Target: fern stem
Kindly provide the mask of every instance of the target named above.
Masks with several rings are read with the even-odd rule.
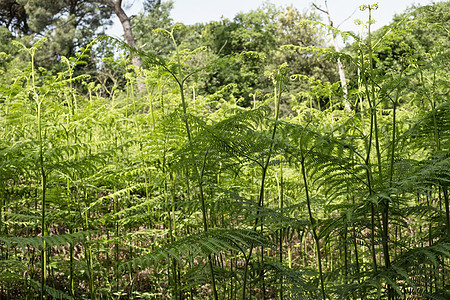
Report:
[[[431,95],[425,87],[425,80],[421,69],[419,73],[421,82],[424,87],[423,89],[427,96],[426,99],[430,99],[430,103],[433,121],[433,133],[435,144],[435,151],[441,151],[441,141],[439,132],[438,123],[436,112],[436,103],[434,93],[434,88],[435,84],[433,84],[433,90]],[[446,221],[447,240],[450,242],[450,209],[448,193],[448,185],[444,183],[445,184],[441,184],[444,196],[444,201]],[[434,70],[433,75],[433,83],[436,79],[436,73]]]
[[[147,80],[145,80],[145,85],[147,93],[149,100],[150,111],[152,118],[152,130],[155,130],[156,125],[155,122],[155,118],[153,100],[153,92],[155,88],[155,85],[153,85],[151,91],[150,90]]]
[[[375,147],[377,160],[378,174],[378,180],[382,186],[383,180],[382,164],[380,147],[379,134],[378,122],[377,113],[377,106],[375,94],[375,89],[374,82],[375,81],[371,80],[371,89],[370,87],[372,101],[373,101],[371,112],[373,119],[374,130],[375,140]],[[384,198],[381,202],[383,209],[381,213],[382,223],[382,244],[384,257],[385,267],[388,268],[390,267],[390,257],[388,243],[389,206],[389,200]],[[369,51],[369,73],[370,79],[373,75],[373,68],[372,64],[373,58],[373,53],[371,36],[372,6],[369,5],[368,43]],[[389,295],[388,296],[390,300],[392,297],[392,290],[390,286],[388,290]],[[394,111],[394,123],[395,121],[395,109]],[[395,126],[393,129],[395,135]]]
[[[73,241],[71,241],[69,247],[69,252],[70,259],[69,257],[70,263],[70,294],[73,298],[75,295],[74,274],[74,245]],[[68,232],[72,234],[73,233],[73,229],[71,224]]]
[[[46,221],[46,200],[47,178],[44,165],[43,143],[42,130],[42,100],[39,99],[39,96],[36,91],[35,75],[34,62],[34,55],[37,48],[33,47],[30,52],[31,56],[31,72],[32,86],[31,86],[34,99],[36,104],[37,112],[37,139],[39,147],[39,169],[41,177],[41,199],[42,204],[41,211],[41,236],[44,238],[47,234]],[[47,262],[46,241],[43,239],[43,242],[41,250],[41,285],[40,298],[45,300],[45,290],[47,275],[46,271],[47,267]]]
[[[373,129],[373,117],[372,112],[370,115],[371,119],[370,126],[370,130],[367,148],[368,146],[365,162],[366,170],[367,184],[369,191],[369,197],[373,196],[372,181],[372,176],[370,166],[371,168],[370,159],[371,145]],[[377,272],[377,264],[375,248],[375,207],[374,203],[370,203],[371,213],[371,224],[370,228],[371,232],[371,243],[370,243],[372,258],[373,267],[375,272]]]
[[[447,232],[447,241],[450,242],[450,211],[449,198],[448,189],[447,185],[443,185],[442,190],[443,190],[445,209],[446,218]]]
[[[87,237],[88,241],[89,242],[84,245],[85,247],[84,249],[87,269],[87,273],[89,282],[89,291],[91,299],[96,299],[96,297],[94,289],[93,268],[92,255],[92,249],[90,244],[89,243],[91,239],[91,235],[90,233]],[[85,209],[84,215],[85,216],[81,215],[82,218],[84,218],[83,222],[84,226],[84,231],[89,232],[90,228],[89,223],[90,216],[89,218],[89,210]],[[87,202],[87,192],[85,188],[84,188],[83,192],[83,196],[82,196],[85,203],[85,207],[86,208],[90,207],[89,206]],[[80,212],[82,212],[81,210],[80,208]]]
[[[343,248],[344,254],[344,279],[343,277],[344,284],[348,284],[348,246],[347,242],[348,236],[348,225],[347,223],[348,221],[346,216],[344,216],[344,231],[343,235],[344,249]]]
[[[114,222],[114,235],[115,239],[114,246],[114,274],[115,279],[116,291],[119,291],[119,238],[119,224],[118,220],[119,204],[119,196],[113,198],[113,205],[114,215],[116,216]]]
[[[187,104],[185,99],[184,90],[184,82],[186,78],[182,76],[184,75],[181,67],[181,57],[179,52],[179,48],[177,44],[172,31],[169,34],[175,48],[178,65],[178,76],[172,73],[172,75],[179,87],[182,105],[184,122],[189,143],[192,141],[191,133],[189,124],[187,116]],[[200,174],[196,165],[194,167],[197,178],[199,189],[202,212],[203,229],[206,233],[208,231],[206,207],[204,194],[203,189],[203,174],[206,161],[207,153],[205,153],[204,163],[203,168],[201,174]],[[219,300],[218,299],[215,276],[214,275],[213,264],[212,260],[211,255],[208,255],[208,262],[210,271],[211,279],[211,284],[215,300]],[[194,161],[194,156],[192,152],[191,154]]]
[[[264,204],[265,182],[267,170],[271,159],[277,128],[279,116],[279,109],[281,97],[283,86],[283,75],[280,69],[274,79],[275,79],[274,99],[275,101],[275,121],[271,137],[271,142],[269,148],[269,152],[266,159],[265,163],[262,168],[262,173],[259,196],[258,201],[258,208],[262,208]],[[248,265],[250,261],[252,255],[254,244],[253,246],[253,242],[250,246],[250,250],[248,255],[245,261],[244,271],[243,288],[242,299],[245,300],[246,298],[247,281],[248,273]],[[260,212],[258,209],[254,225],[254,230],[256,230],[260,218],[259,216]],[[264,270],[262,275],[263,289],[263,298],[265,299],[264,272]],[[261,264],[264,265],[264,258],[263,249],[261,249]],[[261,234],[263,231],[263,226],[261,223]]]
[[[383,177],[379,135],[377,105],[375,94],[375,84],[373,78],[373,51],[371,35],[372,10],[378,6],[368,5],[369,14],[368,31],[368,54],[369,56],[368,75],[371,80],[370,97],[366,78],[365,82],[366,90],[369,103],[374,102],[370,104],[371,110],[371,116],[373,124],[373,128],[375,141],[375,148],[377,161],[378,179],[380,185],[383,185]],[[382,222],[381,226],[381,236],[385,268],[390,269],[390,256],[388,243],[389,235],[389,199],[382,199],[381,204],[382,208],[381,215]],[[387,290],[389,300],[393,298],[393,291],[391,285],[388,285]],[[376,266],[376,262],[374,260],[374,266]],[[374,226],[373,222],[371,226]],[[393,130],[395,133],[395,128]],[[395,116],[394,121],[395,123]]]
[[[366,69],[364,61],[364,56],[361,50],[361,75],[363,78],[363,82],[367,99],[369,105],[370,123],[370,127],[369,136],[367,144],[367,153],[365,161],[366,168],[367,184],[369,191],[369,198],[372,198],[373,192],[373,187],[371,165],[370,159],[372,142],[374,134],[377,134],[376,129],[376,123],[375,125],[376,119],[375,117],[376,113],[375,108],[376,102],[374,98],[373,91],[373,85],[371,90],[369,90],[369,86],[367,81],[367,77],[372,75],[372,70],[371,66],[372,62],[372,48],[370,36],[371,10],[371,8],[369,5],[369,35],[368,39],[369,55],[369,74],[366,73]],[[375,218],[379,216],[376,214],[375,205],[372,201],[371,206],[371,242],[370,244],[374,271],[377,272],[377,263],[375,247]]]
[[[281,163],[280,166],[280,180],[276,177],[278,189],[278,194],[280,214],[283,215],[284,200],[283,181],[283,167]],[[283,228],[280,228],[279,233],[279,261],[281,265],[283,262]],[[283,278],[280,278],[279,299],[283,300]]]
[[[320,280],[320,285],[322,297],[323,300],[326,300],[324,282],[322,266],[322,262],[320,250],[320,243],[319,238],[316,231],[316,225],[317,227],[316,221],[313,217],[311,207],[311,201],[309,193],[308,185],[305,168],[305,158],[302,149],[301,152],[301,171],[304,185],[305,189],[305,193],[310,224],[312,229],[313,237],[315,241],[316,251],[316,257],[318,265]]]
[[[203,179],[208,151],[205,154],[204,160],[201,172],[198,177],[199,185],[200,199],[201,201],[202,215],[204,231],[207,232],[208,230],[207,220],[207,216],[205,200],[203,188]],[[217,291],[215,277],[213,267],[212,257],[210,253],[208,256],[208,263],[210,271],[212,288],[214,297],[215,300],[218,300],[218,296]],[[196,168],[197,173],[198,175],[198,171]]]

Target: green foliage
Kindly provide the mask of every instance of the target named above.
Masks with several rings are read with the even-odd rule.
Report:
[[[0,5],[0,14],[5,15],[0,24],[6,26],[20,42],[30,46],[39,38],[43,37],[47,37],[48,41],[36,54],[35,59],[36,64],[49,70],[54,70],[54,72],[62,71],[63,67],[59,63],[62,56],[69,57],[75,55],[75,53],[92,41],[97,35],[96,30],[102,26],[111,24],[110,19],[112,11],[104,6],[94,1],[77,0],[73,1],[45,1],[28,0],[24,1],[3,1]]]
[[[165,1],[148,9],[147,14],[142,13],[132,19],[133,27],[133,33],[135,37],[140,43],[140,47],[147,51],[151,51],[157,54],[162,55],[169,53],[173,50],[171,41],[161,35],[155,34],[154,29],[161,29],[170,30],[174,24],[170,18],[170,12],[173,7],[173,1]]]
[[[276,7],[272,4],[266,3],[258,9],[236,15],[232,21],[228,19],[201,24],[185,26],[180,30],[173,31],[174,37],[180,47],[192,50],[199,46],[206,46],[206,51],[199,52],[191,58],[190,65],[196,67],[210,66],[197,74],[193,84],[197,94],[210,95],[218,93],[225,85],[231,88],[229,95],[223,95],[227,101],[234,100],[241,106],[248,107],[252,105],[252,100],[257,93],[267,94],[271,88],[271,82],[264,75],[266,70],[272,71],[283,63],[288,63],[292,74],[302,74],[313,76],[317,80],[335,81],[336,77],[335,68],[321,56],[310,53],[306,54],[296,51],[280,50],[280,46],[290,44],[299,44],[306,46],[324,46],[323,31],[313,24],[301,21],[308,20],[318,20],[315,14],[301,13],[293,7]],[[163,2],[154,10],[145,15],[141,15],[133,20],[136,34],[144,50],[169,58],[175,51],[168,39],[164,39],[161,35],[155,35],[149,28],[154,29],[159,27],[169,31],[173,25],[169,17],[172,6],[170,2]],[[309,86],[303,85],[300,89],[296,85],[292,85],[293,94]],[[284,107],[287,111],[291,100],[286,98]]]
[[[376,52],[376,68],[383,72],[400,72],[412,61],[420,65],[426,64],[429,59],[429,55],[437,54],[448,51],[449,24],[449,17],[446,13],[449,9],[449,2],[439,2],[433,5],[421,7],[410,12],[395,17],[394,20],[399,22],[394,31],[389,31],[389,28],[380,29],[378,34],[385,34],[387,38]]]
[[[404,32],[412,35],[418,24],[432,24],[430,36],[443,34],[439,19],[449,7],[441,4],[417,11],[362,40],[353,35],[357,51],[341,53],[322,47],[323,41],[314,16],[301,15],[293,8],[278,9],[270,5],[224,22],[162,28],[153,39],[160,47],[135,49],[110,38],[99,39],[105,53],[101,76],[91,77],[83,69],[95,48],[92,42],[71,57],[61,57],[60,73],[36,67],[36,54],[49,43],[42,39],[30,48],[16,41],[2,45],[3,71],[0,89],[0,298],[110,299],[115,298],[235,299],[251,297],[259,299],[447,299],[450,255],[450,212],[448,190],[450,179],[448,75],[448,50],[440,46],[420,47],[399,38]],[[342,111],[339,82],[326,77],[326,69],[340,58],[352,72],[349,99],[354,111]],[[146,21],[169,26],[169,3],[153,6],[166,14],[141,15],[135,23],[144,26]],[[141,57],[144,68],[131,68],[126,56],[114,53],[116,44]],[[210,90],[201,89],[209,77]],[[9,41],[10,33],[4,29],[1,34]],[[409,50],[396,57],[398,48]],[[301,69],[309,62],[314,69]],[[313,22],[298,22],[308,17]],[[204,30],[204,38],[195,34]]]

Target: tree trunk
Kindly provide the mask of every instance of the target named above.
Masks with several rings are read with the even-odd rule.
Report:
[[[350,112],[351,110],[351,106],[348,100],[348,91],[345,74],[344,67],[340,59],[341,58],[338,58],[337,63],[338,67],[338,71],[342,88],[343,90],[343,99],[344,107],[345,111]],[[313,6],[318,10],[322,12],[327,14],[329,23],[330,26],[333,27],[333,23],[331,17],[331,15],[328,8],[327,1],[325,1],[325,4],[326,10],[323,9],[319,7],[313,3]],[[336,52],[340,52],[340,48],[337,42],[336,36],[336,32],[337,31],[333,30],[333,42],[335,49]]]
[[[136,42],[133,35],[130,20],[122,8],[122,0],[98,0],[98,2],[106,5],[112,9],[119,19],[122,25],[124,32],[124,36],[126,41],[128,45],[132,47],[137,48]],[[132,56],[132,64],[137,67],[141,67],[141,60],[139,56]]]

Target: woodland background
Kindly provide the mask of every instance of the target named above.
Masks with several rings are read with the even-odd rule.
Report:
[[[361,5],[368,19],[360,21],[362,35],[337,30],[329,24],[324,5],[301,12],[294,7],[277,7],[269,3],[230,19],[195,25],[174,24],[169,17],[173,2],[146,1],[145,12],[130,19],[124,12],[122,1],[50,0],[1,0],[0,7],[0,299],[450,299],[450,210],[449,206],[450,160],[449,41],[450,3],[446,1],[409,9],[393,19],[391,24],[373,32],[370,28],[376,4]],[[101,35],[101,27],[109,22],[112,14],[118,15],[125,32],[124,42]],[[341,51],[332,43],[337,35],[344,37],[346,45]]]

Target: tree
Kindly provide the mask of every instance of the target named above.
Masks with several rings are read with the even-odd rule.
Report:
[[[137,47],[132,31],[130,20],[122,7],[122,0],[61,0],[57,1],[47,0],[26,0],[20,1],[10,0],[0,1],[0,25],[3,25],[19,36],[26,34],[46,35],[52,37],[49,39],[55,42],[45,51],[42,51],[46,54],[42,61],[53,61],[61,56],[69,56],[73,55],[75,50],[91,41],[96,34],[96,30],[101,26],[110,24],[110,18],[112,11],[117,15],[123,27],[125,40],[129,46]],[[160,5],[160,1],[148,1],[146,8],[156,7]],[[141,62],[139,57],[135,56],[132,59],[133,65],[140,66]]]
[[[0,44],[0,75],[4,75],[2,74],[7,71],[7,66],[9,62],[10,62],[15,51],[14,48],[11,43],[13,37],[11,33],[6,27],[2,26],[0,26],[0,41],[2,41]]]
[[[124,32],[124,36],[127,44],[134,48],[138,48],[133,34],[131,23],[129,18],[125,12],[122,7],[122,0],[92,0],[95,2],[101,3],[105,5],[111,9],[115,13],[119,19],[122,25]],[[134,66],[140,67],[142,63],[139,56],[136,55],[132,57],[132,62]]]
[[[162,3],[159,1],[148,1],[144,3],[144,9],[145,13],[141,13],[132,19],[133,33],[136,38],[138,46],[145,51],[150,51],[157,54],[166,56],[173,51],[173,43],[163,35],[155,35],[152,29],[161,28],[170,31],[173,25],[173,21],[170,17],[170,13],[173,7],[173,1],[166,1]]]
[[[374,37],[380,37],[387,34],[386,42],[374,53],[376,69],[385,74],[401,71],[405,65],[407,57],[414,57],[420,65],[426,61],[431,53],[432,54],[447,52],[450,46],[449,40],[450,18],[450,2],[437,2],[433,5],[420,7],[412,7],[404,13],[394,17],[394,22],[398,22],[404,19],[397,27],[401,31],[401,35],[394,36],[389,26],[385,26],[374,32]]]
[[[341,61],[339,57],[337,60],[338,69],[341,85],[343,92],[345,110],[350,112],[351,108],[348,102],[348,91],[345,73],[344,66]],[[328,19],[330,27],[333,27],[333,23],[329,9],[327,4],[327,0],[325,0],[325,9],[323,9],[318,6],[314,3],[312,5],[318,10],[326,14],[327,14]],[[332,35],[333,33],[333,38],[332,38],[335,49],[338,53],[340,50],[340,48],[337,42],[336,34],[336,30],[333,30]]]
[[[27,44],[32,44],[37,39],[44,36],[48,38],[48,42],[44,46],[37,54],[36,61],[39,66],[43,66],[47,68],[57,68],[55,62],[59,62],[61,56],[69,57],[74,55],[76,51],[87,44],[92,41],[97,34],[97,29],[104,25],[110,24],[111,11],[103,7],[99,4],[88,0],[62,0],[58,1],[46,0],[28,0],[18,1],[6,0],[0,2],[0,15],[2,16],[0,23],[9,29],[16,38],[20,38]]]
[[[331,68],[331,64],[322,57],[313,53],[306,54],[296,49],[280,49],[285,45],[292,45],[296,47],[317,46],[324,46],[325,42],[319,29],[312,25],[301,21],[305,20],[319,20],[318,16],[314,14],[302,13],[292,6],[278,8],[271,4],[266,4],[261,7],[246,13],[240,13],[231,21],[227,19],[217,22],[207,23],[202,33],[202,44],[207,46],[222,57],[229,56],[218,69],[212,70],[204,88],[209,92],[214,92],[222,86],[231,84],[235,86],[235,95],[242,99],[240,104],[247,106],[251,103],[255,90],[265,93],[270,90],[271,83],[264,75],[266,70],[273,70],[283,63],[288,63],[291,74],[300,74],[308,76],[313,76],[318,79],[334,82],[335,78],[335,71]]]
[[[19,36],[23,34],[27,34],[31,31],[28,25],[28,15],[26,11],[24,6],[15,0],[2,0],[0,3],[0,25],[4,26],[12,32],[16,32]]]
[[[204,88],[207,93],[214,93],[220,90],[225,86],[230,86],[234,95],[242,106],[249,106],[251,103],[251,94],[257,90],[261,91],[270,87],[270,82],[264,76],[264,70],[267,63],[270,63],[270,55],[276,46],[275,38],[276,30],[276,10],[274,5],[267,5],[247,13],[240,13],[231,20],[225,19],[221,21],[207,23],[202,33],[202,44],[208,47],[214,53],[218,54],[221,59],[220,63],[213,67],[207,77],[204,83]]]

